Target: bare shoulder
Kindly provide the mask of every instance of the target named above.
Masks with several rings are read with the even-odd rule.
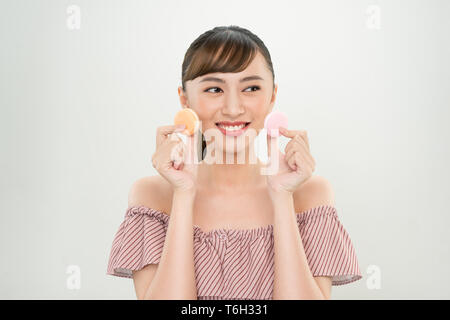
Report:
[[[295,191],[293,195],[295,208],[296,213],[302,212],[309,209],[322,205],[328,205],[335,206],[335,201],[333,188],[329,180],[324,177],[316,175],[314,175],[306,181]]]
[[[128,206],[145,206],[153,209],[162,211],[169,214],[170,210],[172,189],[170,184],[165,179],[158,175],[148,176],[140,178],[133,182],[130,188],[128,196]]]

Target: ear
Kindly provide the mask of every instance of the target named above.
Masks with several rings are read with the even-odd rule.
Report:
[[[178,92],[181,106],[183,107],[181,108],[185,108],[187,105],[187,101],[188,101],[186,93],[183,91],[182,86],[179,86],[178,88]]]

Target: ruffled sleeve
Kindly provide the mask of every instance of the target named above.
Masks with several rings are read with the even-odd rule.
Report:
[[[163,212],[143,206],[137,207],[129,207],[126,212],[124,219],[114,237],[107,267],[107,274],[121,277],[132,278],[132,271],[140,270],[149,264],[157,264],[159,263],[165,239],[168,223],[169,216]]]
[[[332,277],[332,286],[344,285],[362,278],[358,263],[357,256],[349,235],[339,220],[335,207],[328,205],[322,205],[297,214],[297,217],[300,233],[310,269],[314,277],[319,276],[328,276]]]

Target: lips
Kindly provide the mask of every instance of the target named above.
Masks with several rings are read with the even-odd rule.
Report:
[[[245,122],[241,121],[237,122],[229,122],[223,121],[225,122],[220,122],[216,123],[217,128],[225,135],[228,136],[238,136],[242,134],[249,126],[249,124],[252,122]],[[243,125],[245,126],[239,129],[229,130],[227,130],[220,126],[241,126],[239,125]]]
[[[244,124],[246,125],[250,123],[251,122],[246,122],[242,121],[234,122],[224,121],[222,122],[217,122],[216,125],[217,125],[221,124],[219,125],[230,126],[238,126]]]

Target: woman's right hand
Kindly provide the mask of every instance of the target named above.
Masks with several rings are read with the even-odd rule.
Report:
[[[195,192],[197,179],[198,165],[196,160],[194,135],[186,137],[187,146],[183,142],[175,133],[184,131],[184,128],[174,125],[169,126],[162,126],[157,128],[156,139],[156,150],[152,157],[152,162],[153,166],[159,173],[163,177],[170,183],[175,191]]]

